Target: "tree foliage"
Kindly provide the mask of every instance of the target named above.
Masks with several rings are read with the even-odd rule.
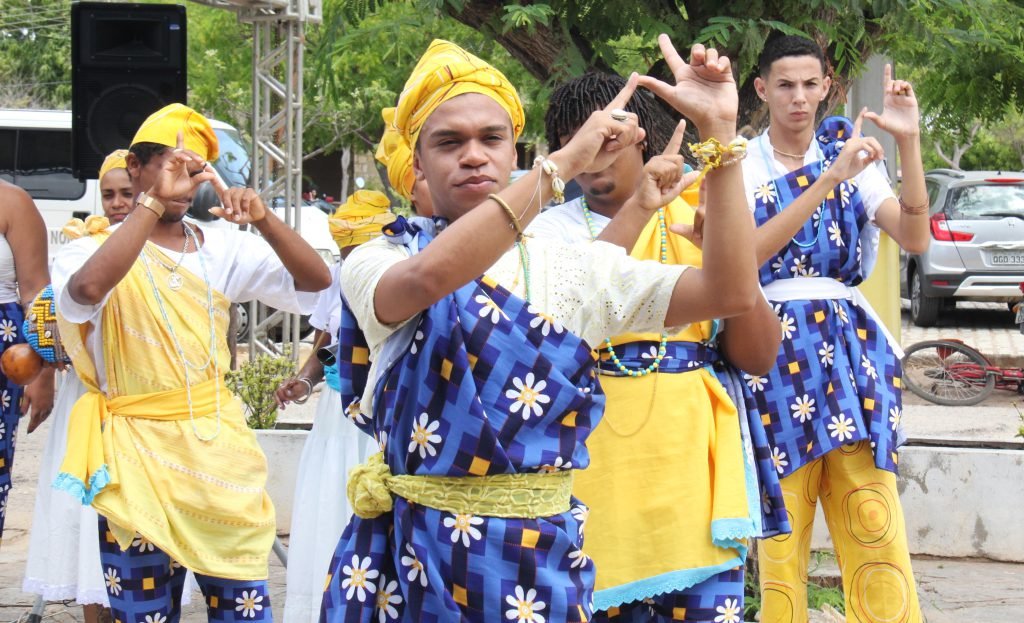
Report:
[[[0,15],[0,106],[11,107],[66,108],[70,106],[71,89],[70,74],[71,65],[69,24],[70,0],[5,0]]]

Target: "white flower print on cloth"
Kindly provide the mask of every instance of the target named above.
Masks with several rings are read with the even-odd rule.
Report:
[[[817,271],[814,266],[808,265],[807,267],[802,269],[799,274],[799,277],[810,278],[818,277],[821,275]]]
[[[828,366],[832,366],[834,361],[834,346],[830,344],[823,344],[821,349],[818,350],[818,354],[820,358],[821,363]]]
[[[522,410],[523,419],[529,419],[530,415],[541,416],[544,411],[544,405],[550,402],[551,398],[542,393],[548,383],[544,380],[536,380],[534,375],[531,371],[522,379],[516,377],[511,381],[515,389],[507,389],[505,397],[514,401],[508,408],[513,415]]]
[[[7,498],[5,497],[2,499],[0,499],[0,519],[2,519],[6,516],[7,502]]]
[[[807,259],[805,255],[801,255],[798,259],[796,259],[790,269],[791,273],[795,276],[799,276],[805,272],[807,267],[806,265]]]
[[[235,598],[236,605],[235,612],[241,612],[243,618],[255,618],[257,612],[262,611],[264,606],[262,604],[264,596],[259,594],[258,590],[254,589],[250,591],[243,590],[241,597]]]
[[[17,327],[10,319],[3,319],[0,323],[0,337],[5,342],[13,342],[17,336]]]
[[[758,392],[763,391],[768,379],[758,375],[750,375],[746,373],[743,373],[744,379],[751,391]]]
[[[572,507],[570,511],[572,515],[577,521],[579,525],[579,535],[582,537],[584,530],[585,524],[589,516],[589,508],[584,505],[580,504]]]
[[[789,316],[788,313],[784,313],[781,321],[781,326],[784,339],[791,340],[796,331],[795,319]]]
[[[536,600],[537,593],[535,589],[524,590],[522,586],[516,585],[513,595],[506,595],[506,603],[512,607],[505,612],[506,619],[520,623],[546,623],[546,618],[540,613],[546,606],[545,602]]]
[[[538,471],[542,473],[551,473],[563,470],[573,469],[571,461],[565,461],[561,456],[557,456],[552,464],[546,464],[539,467]]]
[[[397,620],[398,616],[398,611],[395,606],[401,604],[403,600],[401,596],[396,594],[398,587],[398,582],[392,579],[389,583],[386,578],[382,578],[380,583],[381,587],[376,596],[376,608],[378,615],[378,623],[385,623],[389,620]]]
[[[6,426],[5,422],[1,421],[0,422],[0,438],[4,437],[6,433]]]
[[[892,426],[892,430],[897,430],[900,424],[902,416],[902,413],[899,407],[891,407],[889,413],[889,421]]]
[[[862,366],[865,370],[865,374],[870,377],[874,380],[877,380],[877,373],[873,364],[866,356],[862,354]]]
[[[445,517],[443,520],[444,527],[453,529],[450,536],[452,544],[458,543],[460,540],[464,547],[469,547],[471,538],[477,541],[481,540],[483,534],[475,527],[484,524],[484,518],[466,514],[457,514],[450,517]]]
[[[483,294],[479,294],[474,297],[474,301],[481,304],[482,306],[478,313],[481,318],[487,318],[493,324],[497,324],[502,317],[508,320],[508,317],[492,299]]]
[[[4,409],[8,409],[11,404],[11,397],[7,390],[3,390],[0,393],[0,406]]]
[[[777,256],[775,260],[772,262],[771,267],[772,271],[776,273],[780,272],[784,266],[784,261],[781,256]]]
[[[773,447],[771,459],[775,468],[780,475],[783,473],[784,469],[789,463],[787,459],[787,454],[779,449],[778,447]]]
[[[146,623],[166,623],[168,619],[167,617],[159,612],[155,612],[150,615],[146,615],[144,621]]]
[[[738,599],[726,598],[723,605],[716,608],[718,615],[714,619],[714,623],[742,623],[740,616],[742,608],[738,605]]]
[[[106,572],[104,573],[105,583],[109,593],[115,596],[119,596],[122,590],[121,584],[121,580],[116,571],[113,567],[108,567]]]
[[[855,183],[851,181],[850,183],[843,182],[840,186],[840,193],[841,203],[844,207],[849,205],[852,192],[852,188],[854,187]]]
[[[357,554],[352,556],[351,565],[345,565],[342,570],[346,577],[342,582],[342,589],[347,589],[346,600],[352,600],[354,594],[360,602],[364,602],[368,591],[371,595],[376,592],[376,585],[371,581],[379,577],[379,571],[370,568],[371,560],[369,556],[365,557],[361,562]]]
[[[756,189],[754,194],[755,200],[762,200],[764,203],[769,204],[774,203],[776,199],[776,189],[774,183],[764,183]]]
[[[831,417],[831,422],[827,427],[830,432],[829,434],[840,442],[852,439],[855,428],[852,419],[847,417],[843,414]]]
[[[155,545],[139,533],[137,533],[132,543],[132,546],[138,548],[139,552],[155,552]]]
[[[355,424],[360,425],[365,423],[366,416],[361,411],[361,405],[360,398],[356,397],[346,408],[345,411],[348,418],[352,420]]]
[[[849,324],[849,318],[844,306],[834,301],[833,304],[834,309],[843,324]]]
[[[802,397],[797,397],[794,403],[790,405],[790,409],[793,411],[792,416],[795,419],[799,419],[800,423],[804,423],[810,420],[813,414],[816,410],[815,404],[815,400],[807,394],[803,394]]]
[[[583,551],[582,549],[574,549],[573,551],[569,552],[568,557],[571,561],[570,568],[585,568],[589,558]]]
[[[837,222],[833,221],[829,226],[828,230],[829,234],[829,239],[834,243],[836,247],[843,247],[842,232],[840,227]]]
[[[815,211],[812,215],[812,222],[814,227],[817,228],[821,219],[823,211],[823,205],[819,204]]]
[[[556,334],[562,334],[565,330],[561,324],[551,316],[545,313],[532,305],[528,305],[528,312],[536,316],[530,320],[529,325],[531,329],[535,329],[539,327],[543,336],[547,337],[552,330]]]
[[[388,435],[386,431],[380,431],[376,436],[378,447],[381,452],[386,452],[387,448]]]
[[[442,437],[435,433],[440,426],[440,422],[436,420],[431,422],[427,413],[423,412],[414,423],[407,452],[411,454],[418,452],[421,459],[425,459],[428,454],[432,457],[436,456],[437,451],[433,444],[438,444],[442,442]]]
[[[401,564],[409,569],[406,578],[411,583],[418,581],[422,588],[427,588],[428,581],[423,564],[419,560],[414,550],[410,544],[406,542],[405,549],[408,555],[401,556]]]
[[[423,341],[425,336],[421,330],[417,330],[415,334],[414,339],[410,347],[410,351],[413,355],[417,354],[419,346]]]

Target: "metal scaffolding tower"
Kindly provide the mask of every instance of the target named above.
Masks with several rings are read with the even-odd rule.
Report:
[[[253,184],[268,206],[276,199],[284,199],[285,222],[298,231],[301,224],[297,208],[301,206],[303,150],[303,64],[306,23],[322,23],[322,0],[193,0],[201,4],[236,11],[240,22],[252,24],[253,28],[253,160],[252,164]],[[268,329],[283,323],[284,344],[291,343],[291,355],[297,359],[300,327],[297,315],[276,312],[265,318],[259,318],[257,302],[250,304],[250,358],[261,352],[278,354],[278,348],[267,336]]]

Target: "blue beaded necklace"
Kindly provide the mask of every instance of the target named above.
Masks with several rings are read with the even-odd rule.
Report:
[[[824,211],[826,207],[826,201],[823,200],[818,209],[819,218],[815,230],[814,236],[809,240],[805,242],[797,239],[796,234],[790,239],[800,248],[810,248],[817,244],[821,231],[824,218]],[[766,132],[766,140],[761,141],[761,151],[766,169],[773,175],[775,174],[774,159],[769,157],[765,144],[771,141]],[[824,155],[818,142],[816,137],[812,137],[812,143],[816,149],[819,161],[824,161]],[[771,179],[772,190],[777,198],[779,196],[775,179]],[[777,210],[781,212],[784,206],[780,205]]]
[[[610,338],[605,338],[605,344],[611,360],[620,372],[631,377],[640,377],[645,376],[657,370],[667,351],[668,334],[663,332],[661,336],[657,354],[653,362],[643,370],[632,370],[625,367],[619,359],[614,349]],[[665,214],[665,207],[660,207],[657,213],[660,238],[660,262],[665,265],[668,261],[667,246],[667,228]],[[581,204],[591,241],[596,240],[599,233],[595,230],[590,209],[585,198],[581,196]]]

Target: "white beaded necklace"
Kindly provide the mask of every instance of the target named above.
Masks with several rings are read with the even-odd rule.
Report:
[[[219,365],[215,356],[216,346],[216,339],[212,288],[196,234],[192,229],[183,223],[186,234],[186,247],[190,235],[197,251],[206,287],[209,327],[209,349],[207,362],[201,366],[190,363],[187,358],[170,321],[162,298],[156,285],[146,253],[141,255],[147,276],[160,311],[177,353],[182,363],[185,380],[186,395],[189,411],[189,418],[194,435],[201,441],[208,442],[213,440],[220,434],[221,425],[220,376]],[[216,429],[211,437],[201,436],[195,424],[189,368],[200,372],[206,370],[212,364],[214,368],[215,391],[216,401]]]

